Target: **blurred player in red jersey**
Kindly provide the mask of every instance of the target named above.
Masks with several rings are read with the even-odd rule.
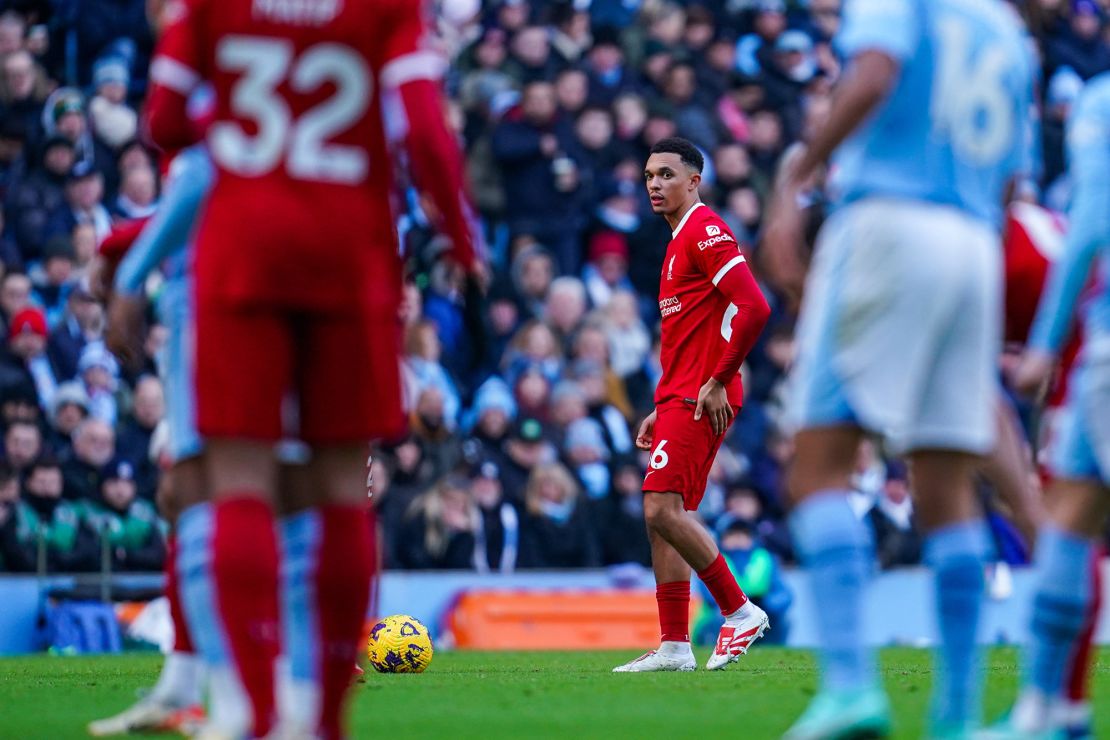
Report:
[[[167,149],[189,144],[193,134],[182,124],[187,97],[202,80],[215,88],[216,112],[206,138],[218,175],[196,240],[197,339],[196,374],[199,428],[208,441],[208,474],[213,493],[207,549],[181,555],[184,576],[207,579],[212,597],[211,628],[222,634],[227,654],[226,670],[213,670],[211,736],[266,735],[274,722],[273,662],[278,648],[278,552],[274,529],[276,474],[271,445],[283,435],[283,400],[294,400],[297,434],[313,448],[309,473],[317,483],[309,509],[283,529],[287,643],[292,682],[282,691],[281,731],[333,738],[342,736],[341,715],[369,595],[372,553],[364,509],[366,442],[402,431],[396,314],[401,284],[388,144],[404,140],[415,181],[432,196],[459,263],[478,272],[457,144],[445,126],[438,81],[447,63],[429,46],[419,3],[408,0],[307,0],[189,0],[177,4],[152,64],[148,119],[153,140]]]
[[[704,162],[701,153],[686,139],[668,138],[653,146],[644,174],[653,211],[665,217],[673,232],[663,263],[660,292],[662,375],[655,394],[656,409],[642,422],[636,442],[638,448],[651,451],[650,466],[644,481],[644,512],[650,537],[661,628],[661,647],[617,668],[614,672],[689,671],[697,666],[690,646],[688,625],[691,567],[698,572],[726,618],[707,668],[714,671],[737,659],[770,627],[766,613],[745,597],[712,538],[694,515],[705,491],[708,473],[724,436],[744,399],[739,368],[768,320],[770,310],[731,231],[717,214],[700,202],[698,187]]]
[[[1018,201],[1009,206],[1004,227],[1006,293],[1005,297],[1006,341],[1023,345],[1027,342],[1051,266],[1063,254],[1066,225],[1061,217],[1035,204]],[[1094,596],[1087,622],[1069,666],[1065,701],[1054,708],[1059,724],[1066,728],[1069,738],[1093,737],[1089,687],[1093,643],[1101,606],[1101,570],[1098,566],[1105,548],[1096,548],[1092,590]],[[1040,437],[1034,444],[1050,443],[1055,436],[1059,411],[1067,400],[1068,381],[1083,344],[1081,328],[1076,324],[1063,350],[1054,382],[1048,390],[1040,426]],[[1049,478],[1048,465],[1041,465],[1041,478]],[[1044,502],[1050,511],[1057,502],[1050,498]]]

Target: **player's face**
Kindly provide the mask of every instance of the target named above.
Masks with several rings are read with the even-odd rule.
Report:
[[[650,156],[645,166],[644,177],[653,213],[664,215],[674,213],[684,208],[692,194],[696,193],[698,183],[700,176],[683,163],[679,155],[672,153],[657,153]]]

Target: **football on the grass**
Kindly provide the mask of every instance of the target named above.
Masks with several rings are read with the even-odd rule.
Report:
[[[375,624],[370,631],[367,647],[367,652],[370,663],[379,673],[421,673],[428,667],[433,655],[433,645],[427,629],[419,620],[407,615],[394,615],[385,618]]]

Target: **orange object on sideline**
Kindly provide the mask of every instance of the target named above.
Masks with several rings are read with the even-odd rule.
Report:
[[[654,647],[659,643],[659,622],[654,590],[610,590],[583,591],[531,591],[475,590],[462,595],[446,620],[456,646],[461,649],[512,650],[629,649]],[[700,599],[691,595],[691,615],[700,607]]]

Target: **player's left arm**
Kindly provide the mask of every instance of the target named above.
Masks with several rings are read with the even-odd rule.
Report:
[[[1068,128],[1068,148],[1070,173],[1073,180],[1073,200],[1069,215],[1070,224],[1063,253],[1051,267],[1032,328],[1028,349],[1016,374],[1015,387],[1030,394],[1046,382],[1055,366],[1056,358],[1067,338],[1079,296],[1088,279],[1093,261],[1100,247],[1110,242],[1110,213],[1105,205],[1110,201],[1110,110],[1101,110],[1103,106],[1110,107],[1110,99],[1104,97],[1102,101],[1092,95],[1081,97]]]
[[[425,44],[426,30],[419,3],[404,1],[397,3],[397,18],[382,56],[379,78],[387,135],[391,142],[405,144],[414,183],[431,197],[439,213],[439,226],[452,242],[452,257],[474,274],[484,274],[484,257],[473,209],[466,189],[462,154],[456,138],[449,129],[440,84],[448,63],[441,53]]]

